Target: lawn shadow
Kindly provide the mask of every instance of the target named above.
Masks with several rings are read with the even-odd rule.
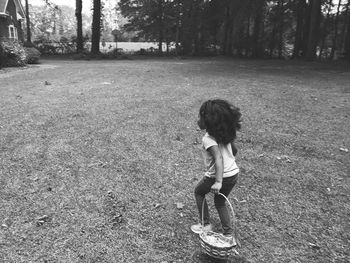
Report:
[[[203,252],[203,250],[199,249],[192,254],[192,262],[195,263],[250,263],[244,257],[238,256],[230,256],[229,258],[225,259],[217,259],[210,256]]]

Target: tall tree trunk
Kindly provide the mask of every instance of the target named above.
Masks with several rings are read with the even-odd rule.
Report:
[[[231,17],[230,22],[227,29],[228,30],[227,35],[227,37],[225,47],[226,47],[225,54],[229,56],[231,56],[233,53],[233,28],[234,30],[233,22],[233,18],[230,16]]]
[[[284,19],[284,2],[283,0],[279,0],[278,2],[279,8],[279,34],[278,57],[281,58],[282,58],[283,54],[283,37]]]
[[[293,51],[293,58],[296,58],[301,56],[300,52],[302,49],[302,44],[303,28],[304,16],[305,8],[305,4],[306,6],[305,0],[298,0],[298,2],[296,12],[296,20],[297,20],[294,44]]]
[[[99,50],[100,44],[100,39],[101,19],[101,0],[93,0],[93,12],[92,31],[92,40],[91,53],[93,54],[97,54],[101,51]]]
[[[239,40],[237,44],[236,45],[236,52],[237,56],[241,57],[243,56],[243,52],[244,36],[245,38],[244,33],[244,21],[241,21],[240,30],[239,28],[238,36]]]
[[[322,36],[322,40],[320,48],[319,56],[318,56],[320,60],[322,57],[324,48],[327,35],[327,31],[329,20],[330,12],[332,8],[332,0],[329,0],[328,5],[326,17],[323,24]]]
[[[265,1],[259,0],[258,0],[256,10],[254,22],[253,41],[253,45],[252,56],[256,58],[262,57],[263,53],[263,45],[261,37],[262,38],[264,15],[264,9]]]
[[[28,0],[25,0],[26,17],[26,38],[27,38],[26,40],[27,44],[31,44],[31,35],[30,22],[29,11],[29,7]]]
[[[345,42],[345,57],[349,62],[350,60],[350,13],[347,18],[347,32]],[[347,4],[349,9],[350,4],[350,0],[348,0],[348,3]]]
[[[162,0],[158,0],[158,28],[159,32],[158,43],[158,50],[159,54],[162,54],[162,48],[164,35],[163,34],[163,2]]]
[[[225,53],[230,56],[234,55],[235,52],[234,47],[234,41],[235,35],[234,37],[235,29],[235,23],[238,22],[237,17],[237,12],[239,12],[239,6],[235,5],[233,1],[228,1],[229,8],[228,21],[227,20],[228,24],[227,31],[228,29],[227,35],[226,51]]]
[[[183,10],[184,14],[182,15],[181,26],[181,44],[182,52],[185,54],[190,54],[194,51],[192,50],[193,38],[193,23],[194,3],[193,1],[183,1]]]
[[[225,13],[224,28],[224,36],[223,40],[222,53],[223,55],[227,55],[228,46],[227,46],[229,41],[230,33],[230,6],[228,2],[227,5],[225,9]]]
[[[271,35],[270,43],[269,48],[270,49],[269,54],[270,57],[273,57],[275,47],[276,31],[277,31],[276,27],[276,23],[273,23],[273,27]]]
[[[250,17],[250,13],[247,18],[247,23],[246,40],[245,51],[245,55],[247,58],[250,54],[251,50],[251,46],[250,31],[250,22],[251,18]]]
[[[78,53],[83,51],[83,40],[82,23],[82,0],[76,0],[76,7],[75,14],[77,21],[77,51]]]
[[[310,20],[309,35],[307,45],[306,54],[306,58],[311,60],[315,59],[316,55],[316,51],[319,34],[318,35],[320,23],[321,7],[321,0],[311,0],[311,15]]]
[[[311,12],[311,4],[310,0],[308,0],[308,3],[305,3],[305,6],[303,22],[303,31],[301,45],[301,55],[302,57],[306,57],[307,49],[308,45],[308,41],[310,32]]]
[[[338,25],[339,17],[341,2],[343,0],[339,0],[337,8],[337,12],[335,17],[334,26],[334,36],[332,42],[332,47],[329,59],[331,60],[334,59],[335,52],[337,48],[337,44],[338,30]]]
[[[341,49],[340,49],[343,53],[345,50],[345,46],[346,32],[347,20],[349,16],[349,7],[350,9],[349,3],[345,5],[344,19],[342,29],[340,35],[342,36],[341,43]]]
[[[203,50],[202,47],[202,23],[201,19],[202,7],[201,3],[197,1],[193,1],[195,4],[195,8],[193,14],[193,39],[193,54],[198,55],[200,55],[201,54]]]
[[[179,55],[179,39],[180,33],[181,17],[181,5],[178,5],[177,18],[176,26],[175,41],[175,49],[176,55]]]

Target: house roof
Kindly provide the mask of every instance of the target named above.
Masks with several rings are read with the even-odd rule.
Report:
[[[17,11],[22,17],[25,17],[25,13],[24,8],[20,0],[13,0],[15,4]],[[0,14],[6,14],[6,11],[9,0],[0,0]]]

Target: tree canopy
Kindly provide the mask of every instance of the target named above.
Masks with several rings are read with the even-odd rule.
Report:
[[[178,53],[189,54],[203,54],[214,51],[228,56],[267,57],[301,57],[312,59],[316,57],[333,58],[338,54],[344,54],[349,58],[349,1],[343,0],[290,0],[275,0],[271,1],[261,0],[195,0],[191,1],[181,0],[120,0],[119,7],[122,15],[128,19],[128,23],[123,28],[127,31],[137,32],[139,39],[150,41],[158,41],[160,47],[162,42],[168,43],[175,42]]]
[[[82,1],[76,0],[76,6],[75,11],[71,8],[54,5],[50,0],[43,0],[47,6],[39,8],[32,7],[30,14],[30,23],[34,36],[57,37],[77,35],[77,50],[81,52],[83,35],[91,37],[93,53],[99,53],[99,41],[113,41],[118,34],[118,41],[147,41],[158,42],[158,51],[162,52],[163,43],[167,46],[174,45],[177,54],[193,55],[220,54],[226,56],[254,57],[259,58],[265,57],[320,59],[335,59],[339,57],[344,57],[350,60],[350,0],[244,0],[145,0],[115,0],[111,1],[101,0],[91,0],[93,7],[91,14],[87,16],[81,13]]]

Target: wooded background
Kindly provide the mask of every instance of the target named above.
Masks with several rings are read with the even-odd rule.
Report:
[[[342,58],[350,60],[350,0],[276,0],[272,1],[260,0],[191,0],[121,0],[109,1],[108,7],[105,0],[92,0],[93,11],[90,18],[81,14],[83,0],[76,0],[75,20],[70,28],[75,32],[77,51],[83,51],[83,38],[92,40],[91,53],[99,53],[99,43],[101,39],[112,38],[111,31],[115,33],[113,41],[153,41],[158,42],[160,47],[165,43],[169,46],[172,42],[176,46],[175,50],[176,54],[187,55],[196,55],[219,54],[226,56],[232,56],[262,58],[271,57],[286,58],[327,59],[331,60]],[[49,8],[46,14],[46,20],[65,21],[61,7],[54,5],[48,0],[44,0]],[[42,16],[36,23],[43,23],[44,19]],[[87,22],[92,30],[85,30]],[[41,15],[35,15],[31,14],[32,20]],[[56,34],[64,34],[61,25],[61,32]],[[166,51],[158,48],[159,53]],[[113,18],[118,25],[113,25]],[[71,15],[70,20],[75,17]]]

